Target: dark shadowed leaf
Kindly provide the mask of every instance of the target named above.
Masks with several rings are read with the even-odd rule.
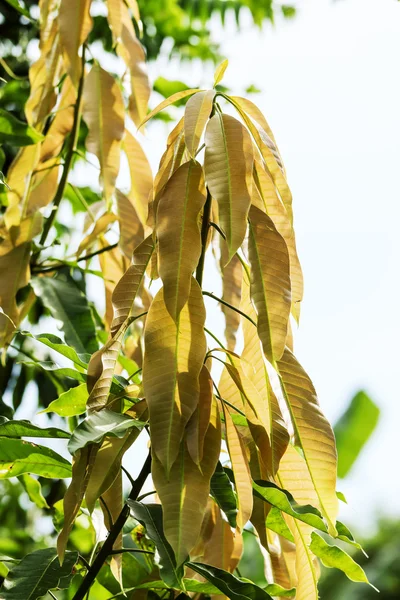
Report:
[[[13,438],[28,437],[53,438],[69,438],[70,434],[67,432],[60,429],[51,427],[45,428],[41,428],[25,420],[8,420],[4,417],[0,417],[0,436],[3,437]]]
[[[235,495],[230,480],[221,463],[219,461],[211,480],[210,490],[211,494],[226,516],[231,527],[236,527],[237,503]]]
[[[0,438],[0,479],[4,479],[20,475],[24,473],[33,473],[48,478],[67,478],[71,476],[71,466],[69,462],[51,449],[25,441],[19,439],[7,438]]]
[[[76,365],[86,370],[90,358],[90,354],[86,353],[79,354],[72,348],[68,346],[58,337],[49,333],[45,333],[37,335],[33,335],[27,331],[21,331],[22,334],[37,340],[59,353],[70,360]]]
[[[224,570],[208,565],[189,561],[188,566],[208,580],[224,594],[232,600],[272,600],[271,596],[264,590],[253,583],[241,580],[232,574]]]
[[[41,141],[43,137],[40,133],[26,123],[20,121],[3,109],[0,108],[0,144],[7,143],[17,146],[25,146],[35,144]]]

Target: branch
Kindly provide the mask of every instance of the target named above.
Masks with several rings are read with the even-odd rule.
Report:
[[[207,246],[207,240],[210,220],[212,201],[211,194],[207,188],[207,197],[204,208],[203,214],[203,218],[201,232],[201,238],[202,248],[201,253],[196,271],[196,279],[201,287],[202,285],[205,257]]]
[[[88,260],[96,256],[101,254],[112,250],[118,246],[118,242],[117,242],[93,252],[85,255],[76,259],[76,262],[80,262]],[[67,263],[60,263],[53,266],[45,267],[42,269],[33,267],[32,270],[33,273],[44,273],[59,270],[65,267],[70,266],[74,266]]]
[[[210,292],[202,291],[202,294],[208,296],[212,298],[218,302],[226,306],[244,317],[248,320],[256,327],[257,327],[257,325],[254,320],[245,313],[222,299],[219,298]]]

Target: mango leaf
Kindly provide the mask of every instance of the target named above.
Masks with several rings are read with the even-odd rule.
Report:
[[[152,171],[148,160],[138,140],[127,130],[123,142],[123,149],[126,154],[128,162],[131,182],[129,194],[126,194],[132,203],[138,215],[142,225],[146,226],[148,215],[148,206],[150,194],[152,188],[153,180]]]
[[[211,416],[213,399],[213,382],[209,371],[205,364],[204,364],[200,372],[199,379],[200,389],[198,406],[196,408],[186,427],[186,440],[188,451],[194,463],[199,465],[203,457],[204,449],[204,442]]]
[[[4,417],[0,417],[0,436],[10,438],[30,437],[51,438],[69,438],[70,434],[67,432],[60,429],[51,427],[45,428],[41,428],[25,420],[9,420]]]
[[[148,121],[154,116],[164,109],[182,99],[201,91],[202,90],[195,88],[197,89],[189,89],[183,90],[174,94],[162,102],[156,107],[146,115],[146,116],[139,125],[139,129]]]
[[[227,68],[229,63],[228,59],[224,59],[218,66],[215,71],[214,76],[214,87],[219,84],[223,77]]]
[[[31,20],[30,14],[28,10],[21,4],[19,0],[6,0],[6,2],[21,14],[30,20]]]
[[[41,489],[41,485],[39,481],[27,473],[25,473],[18,477],[20,482],[24,488],[29,498],[38,508],[43,509],[43,508],[48,509],[49,507],[45,498],[43,497]]]
[[[169,313],[176,322],[183,307],[186,303],[190,293],[192,274],[196,267],[201,253],[201,241],[199,225],[199,214],[206,201],[205,187],[202,168],[198,162],[191,161],[184,164],[178,168],[167,183],[159,199],[157,214],[156,230],[159,243],[159,273],[164,285],[164,301]]]
[[[77,86],[81,73],[81,59],[77,51],[85,41],[92,28],[93,21],[90,15],[90,8],[91,0],[62,0],[59,8],[58,23],[61,45],[64,52],[64,59],[67,70],[75,86]],[[75,23],[74,27],[71,27],[71,22]]]
[[[86,410],[86,404],[88,399],[88,395],[86,384],[84,383],[76,387],[70,389],[59,396],[56,400],[52,401],[46,409],[41,412],[45,413],[54,412],[62,417],[69,417],[83,414]]]
[[[257,323],[258,334],[263,346],[264,353],[268,360],[273,364],[280,359],[285,348],[291,304],[291,291],[289,257],[285,241],[277,231],[271,219],[260,210],[252,205],[249,215],[249,257],[251,268],[251,281],[250,292],[258,314]]]
[[[186,105],[184,119],[184,129],[185,143],[191,157],[195,158],[196,152],[198,148],[200,140],[207,122],[210,116],[213,106],[213,102],[215,94],[215,90],[206,90],[208,91],[199,92],[190,98]]]
[[[329,545],[321,536],[312,531],[310,549],[322,562],[326,567],[333,568],[337,568],[343,571],[350,580],[357,582],[363,582],[369,584],[374,590],[378,591],[369,581],[363,569],[354,561],[352,557],[339,547]]]
[[[80,449],[84,447],[88,444],[100,444],[103,440],[105,436],[111,436],[119,438],[123,438],[127,430],[133,427],[143,428],[145,423],[136,420],[126,415],[104,409],[104,410],[92,413],[82,421],[74,431],[68,443],[68,448],[71,454],[75,454]]]
[[[233,490],[230,480],[221,463],[218,462],[211,480],[210,491],[213,498],[214,498],[218,505],[225,514],[231,527],[236,527],[237,505],[236,497]]]
[[[190,562],[186,565],[195,571],[213,584],[221,593],[226,595],[230,600],[272,600],[271,596],[263,589],[251,582],[245,581],[226,571],[209,565],[194,562]]]
[[[177,323],[174,322],[165,305],[163,288],[158,292],[153,301],[146,319],[145,334],[145,353],[143,367],[143,383],[145,395],[149,408],[152,448],[168,474],[178,455],[185,427],[197,406],[200,391],[199,378],[206,352],[206,340],[204,332],[205,312],[203,299],[200,288],[196,280],[192,277],[190,295],[188,301],[180,313]]]
[[[267,592],[273,597],[291,597],[289,598],[295,597],[296,593],[296,588],[292,587],[294,588],[287,589],[277,584],[269,584],[263,589]]]
[[[53,548],[45,548],[31,553],[27,555],[15,566],[8,573],[0,593],[2,600],[36,600],[42,597],[50,590],[55,589],[64,589],[69,587],[73,573],[73,568],[78,559],[78,552],[67,552],[63,563],[61,566],[57,557],[57,551]]]
[[[175,556],[173,551],[165,536],[163,528],[163,515],[161,505],[151,504],[145,504],[127,499],[127,502],[135,519],[141,523],[146,529],[146,534],[154,543],[157,549],[160,574],[164,582],[170,587],[176,587],[180,588],[180,582],[183,576],[184,571],[183,566],[177,567]]]
[[[154,81],[153,88],[154,92],[155,91],[165,98],[169,97],[176,93],[186,90],[191,89],[184,82],[177,80],[169,80],[164,77],[160,76]]]
[[[267,518],[265,522],[265,526],[272,531],[273,531],[286,539],[291,542],[294,542],[294,538],[282,514],[281,510],[275,507],[276,506],[272,506],[268,513]]]
[[[286,490],[279,488],[275,483],[264,481],[257,481],[253,483],[253,488],[255,495],[262,499],[296,519],[308,524],[313,527],[322,531],[326,532],[327,528],[323,520],[319,511],[315,508],[309,505],[299,506],[295,501],[292,495]]]
[[[27,124],[17,119],[13,115],[1,108],[0,109],[0,144],[7,143],[16,146],[25,146],[35,144],[44,139],[43,135]]]
[[[368,556],[362,547],[354,538],[351,532],[346,525],[339,521],[336,521],[336,528],[338,533],[337,538],[355,547],[361,551],[368,559]]]
[[[206,149],[204,166],[206,182],[212,196],[218,203],[220,225],[225,234],[228,247],[228,260],[230,260],[242,243],[246,233],[247,225],[247,216],[251,201],[250,195],[254,157],[251,139],[248,132],[239,121],[230,116],[217,113],[211,118],[206,127],[205,140]]]
[[[368,395],[364,391],[360,391],[354,396],[346,410],[334,426],[334,430],[338,455],[338,476],[343,478],[348,474],[362,449],[369,439],[376,427],[379,419],[380,409]]]
[[[284,353],[278,364],[282,392],[287,406],[294,429],[295,444],[302,452],[306,469],[309,477],[310,492],[313,497],[309,499],[314,505],[314,494],[316,495],[318,506],[328,525],[328,530],[331,535],[336,536],[335,522],[338,510],[338,500],[336,494],[336,451],[334,435],[330,425],[321,411],[313,384],[290,350],[286,348]],[[294,481],[293,474],[289,475],[294,466],[288,465],[287,475],[290,481]],[[284,483],[284,487],[288,488],[298,502],[295,490]],[[323,444],[324,453],[319,450]],[[306,489],[303,484],[302,491]],[[300,480],[294,483],[299,484]]]
[[[18,439],[8,438],[0,438],[0,479],[4,479],[20,475],[24,473],[33,473],[48,478],[67,478],[71,476],[71,466],[69,462],[57,453],[49,448]]]
[[[22,364],[28,367],[39,369],[44,372],[48,372],[51,376],[54,375],[57,379],[62,378],[70,378],[82,383],[86,382],[86,375],[74,369],[66,367],[59,367],[56,362],[50,361],[30,361],[20,360],[17,364]]]
[[[34,335],[27,331],[22,331],[21,334],[39,341],[51,349],[57,352],[72,361],[76,365],[86,370],[91,355],[86,353],[79,354],[72,348],[68,346],[58,337],[52,334],[43,333],[43,334]]]
[[[87,299],[84,295],[73,282],[67,282],[60,279],[45,277],[38,277],[32,279],[31,283],[36,295],[41,298],[42,302],[49,310],[52,316],[61,323],[61,328],[65,335],[66,343],[74,348],[78,353],[92,352],[96,351],[98,347],[96,336],[96,332],[91,310],[88,304]]]

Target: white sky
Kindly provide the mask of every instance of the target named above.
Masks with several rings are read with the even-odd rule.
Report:
[[[263,91],[252,98],[264,112],[273,130],[285,162],[294,199],[295,221],[299,252],[305,274],[305,296],[300,327],[295,340],[296,354],[313,379],[325,412],[332,421],[338,417],[356,390],[364,388],[382,408],[379,427],[350,476],[337,486],[346,494],[349,504],[343,511],[343,518],[363,531],[371,527],[371,517],[380,514],[400,514],[400,477],[394,473],[399,456],[397,442],[400,405],[398,390],[399,287],[400,96],[400,4],[394,0],[300,0],[298,14],[294,20],[278,19],[275,28],[267,24],[260,33],[243,14],[244,29],[238,34],[233,23],[224,31],[216,18],[213,32],[230,64],[224,81],[236,94],[253,83]],[[180,79],[194,86],[211,83],[212,68],[201,64],[185,65],[161,59],[151,66],[151,75]],[[146,145],[151,155],[165,133],[165,125],[157,124],[149,128]]]

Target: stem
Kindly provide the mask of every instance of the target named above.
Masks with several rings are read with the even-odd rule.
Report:
[[[103,545],[77,591],[71,600],[83,600],[86,594],[90,589],[106,559],[109,555],[113,553],[113,546],[124,526],[130,514],[129,505],[125,504],[111,529]],[[130,500],[136,500],[151,470],[151,454],[149,453],[139,475],[133,484],[129,497]]]
[[[196,271],[196,279],[201,288],[202,285],[204,266],[207,242],[211,211],[212,200],[211,195],[207,188],[207,197],[204,208],[203,214],[203,218],[201,232],[201,238],[202,248],[201,253]]]
[[[93,252],[85,255],[76,259],[76,263],[88,260],[96,256],[101,254],[112,250],[118,246],[118,242],[117,242]],[[32,271],[34,273],[44,273],[59,270],[65,267],[70,266],[74,266],[67,263],[60,263],[53,266],[46,267],[42,269],[38,268],[33,268]]]
[[[156,554],[152,551],[144,550],[145,549],[129,548],[125,548],[117,550],[113,550],[108,554],[113,555],[120,554],[128,552],[129,553],[140,553],[152,555]]]
[[[257,327],[257,325],[251,317],[250,317],[245,313],[222,299],[219,298],[210,292],[202,291],[202,294],[208,296],[212,298],[218,302],[226,306],[244,317],[248,320],[256,327]]]
[[[80,126],[81,108],[83,92],[85,71],[85,45],[82,46],[82,72],[78,87],[77,97],[74,109],[74,115],[73,126],[70,135],[69,145],[66,156],[62,175],[54,198],[52,210],[45,224],[40,240],[40,246],[44,246],[46,240],[49,232],[52,226],[58,210],[59,205],[63,197],[71,166],[73,157],[77,144]],[[37,256],[33,256],[33,263],[35,263]]]

